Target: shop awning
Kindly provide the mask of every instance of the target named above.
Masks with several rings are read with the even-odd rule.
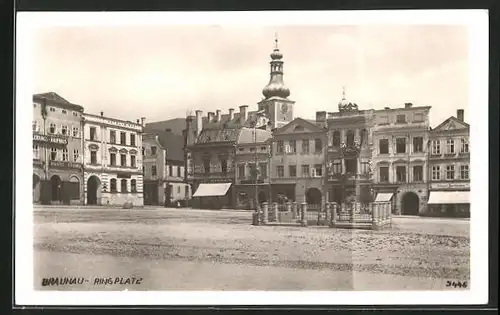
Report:
[[[469,195],[470,191],[431,191],[429,197],[428,204],[469,204],[470,202]]]
[[[393,196],[393,193],[378,193],[376,197],[375,202],[385,202],[390,201]]]
[[[226,194],[229,189],[231,185],[231,183],[201,183],[198,188],[194,194],[193,197],[199,197],[218,196],[222,196],[226,195]]]

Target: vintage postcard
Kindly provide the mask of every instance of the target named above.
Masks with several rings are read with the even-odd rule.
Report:
[[[229,12],[56,13],[22,12],[16,16],[16,184],[15,215],[15,302],[24,305],[214,305],[339,304],[362,305],[393,304],[478,304],[487,302],[488,286],[488,96],[488,13],[480,10],[447,11]]]

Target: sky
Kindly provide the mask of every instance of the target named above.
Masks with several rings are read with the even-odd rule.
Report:
[[[117,26],[45,27],[38,30],[34,46],[34,93],[55,92],[69,101],[84,106],[87,112],[133,121],[144,116],[148,122],[184,117],[190,112],[200,109],[205,113],[219,109],[225,114],[230,107],[238,111],[240,105],[248,104],[253,111],[262,97],[262,89],[269,81],[269,55],[274,47],[274,38],[277,33],[280,49],[284,56],[284,80],[291,93],[288,99],[295,100],[295,117],[314,119],[316,111],[337,111],[344,85],[347,99],[358,104],[360,109],[381,109],[385,107],[403,107],[407,101],[417,106],[431,106],[430,125],[435,126],[456,113],[457,109],[465,109],[465,119],[468,120],[468,35],[466,27],[458,25],[388,25],[262,26],[184,25]]]

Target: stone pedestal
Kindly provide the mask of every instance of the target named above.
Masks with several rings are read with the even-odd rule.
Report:
[[[325,208],[324,210],[325,216],[324,220],[325,224],[328,224],[329,220],[329,218],[331,215],[331,204],[328,202],[325,203]]]
[[[330,226],[331,227],[335,227],[337,220],[338,205],[337,203],[333,203],[331,206]]]
[[[356,203],[354,203],[350,205],[350,222],[353,223],[354,223],[355,219],[356,207]]]
[[[297,202],[293,202],[292,205],[292,217],[293,219],[297,219],[298,209],[298,204]]]
[[[301,226],[306,226],[308,225],[307,218],[307,202],[306,204],[305,202],[301,204]]]
[[[292,212],[292,204],[291,202],[287,202],[286,205],[286,211],[288,212]]]
[[[279,216],[278,203],[273,203],[273,205],[272,206],[275,219],[276,222],[279,222]]]
[[[263,215],[262,222],[264,224],[268,224],[269,217],[268,208],[268,204],[267,202],[263,202],[262,205],[262,211]]]
[[[375,204],[377,203],[373,204],[372,217],[372,229],[376,230],[377,228],[378,230],[378,226],[379,210],[379,204]]]

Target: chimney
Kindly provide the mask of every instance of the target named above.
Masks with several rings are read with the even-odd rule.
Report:
[[[202,115],[203,112],[200,110],[196,110],[196,126],[197,134],[200,134],[203,128],[203,124]]]
[[[248,113],[247,111],[248,105],[241,105],[240,108],[240,124],[243,126],[247,120],[248,118]]]
[[[411,103],[405,103],[405,108],[411,108],[413,104]]]
[[[100,113],[101,116],[104,116],[102,115],[104,114],[102,110]]]
[[[142,127],[145,127],[146,125],[146,117],[141,117],[141,123]]]
[[[217,109],[219,110],[216,110],[216,116],[217,122],[220,122],[221,120],[221,110]]]
[[[328,112],[328,118],[333,118],[334,117],[334,113],[332,112]]]
[[[208,112],[207,118],[208,116],[208,122],[211,122],[214,117],[215,113],[213,112]]]
[[[234,118],[234,110],[235,109],[231,108],[229,110],[229,121],[232,121]]]
[[[457,119],[463,122],[464,120],[464,110],[462,109],[458,109],[457,112]]]
[[[136,122],[138,124],[140,124],[140,119],[137,119]]]
[[[326,120],[326,111],[317,111],[316,114],[316,120],[317,122],[321,122]]]

